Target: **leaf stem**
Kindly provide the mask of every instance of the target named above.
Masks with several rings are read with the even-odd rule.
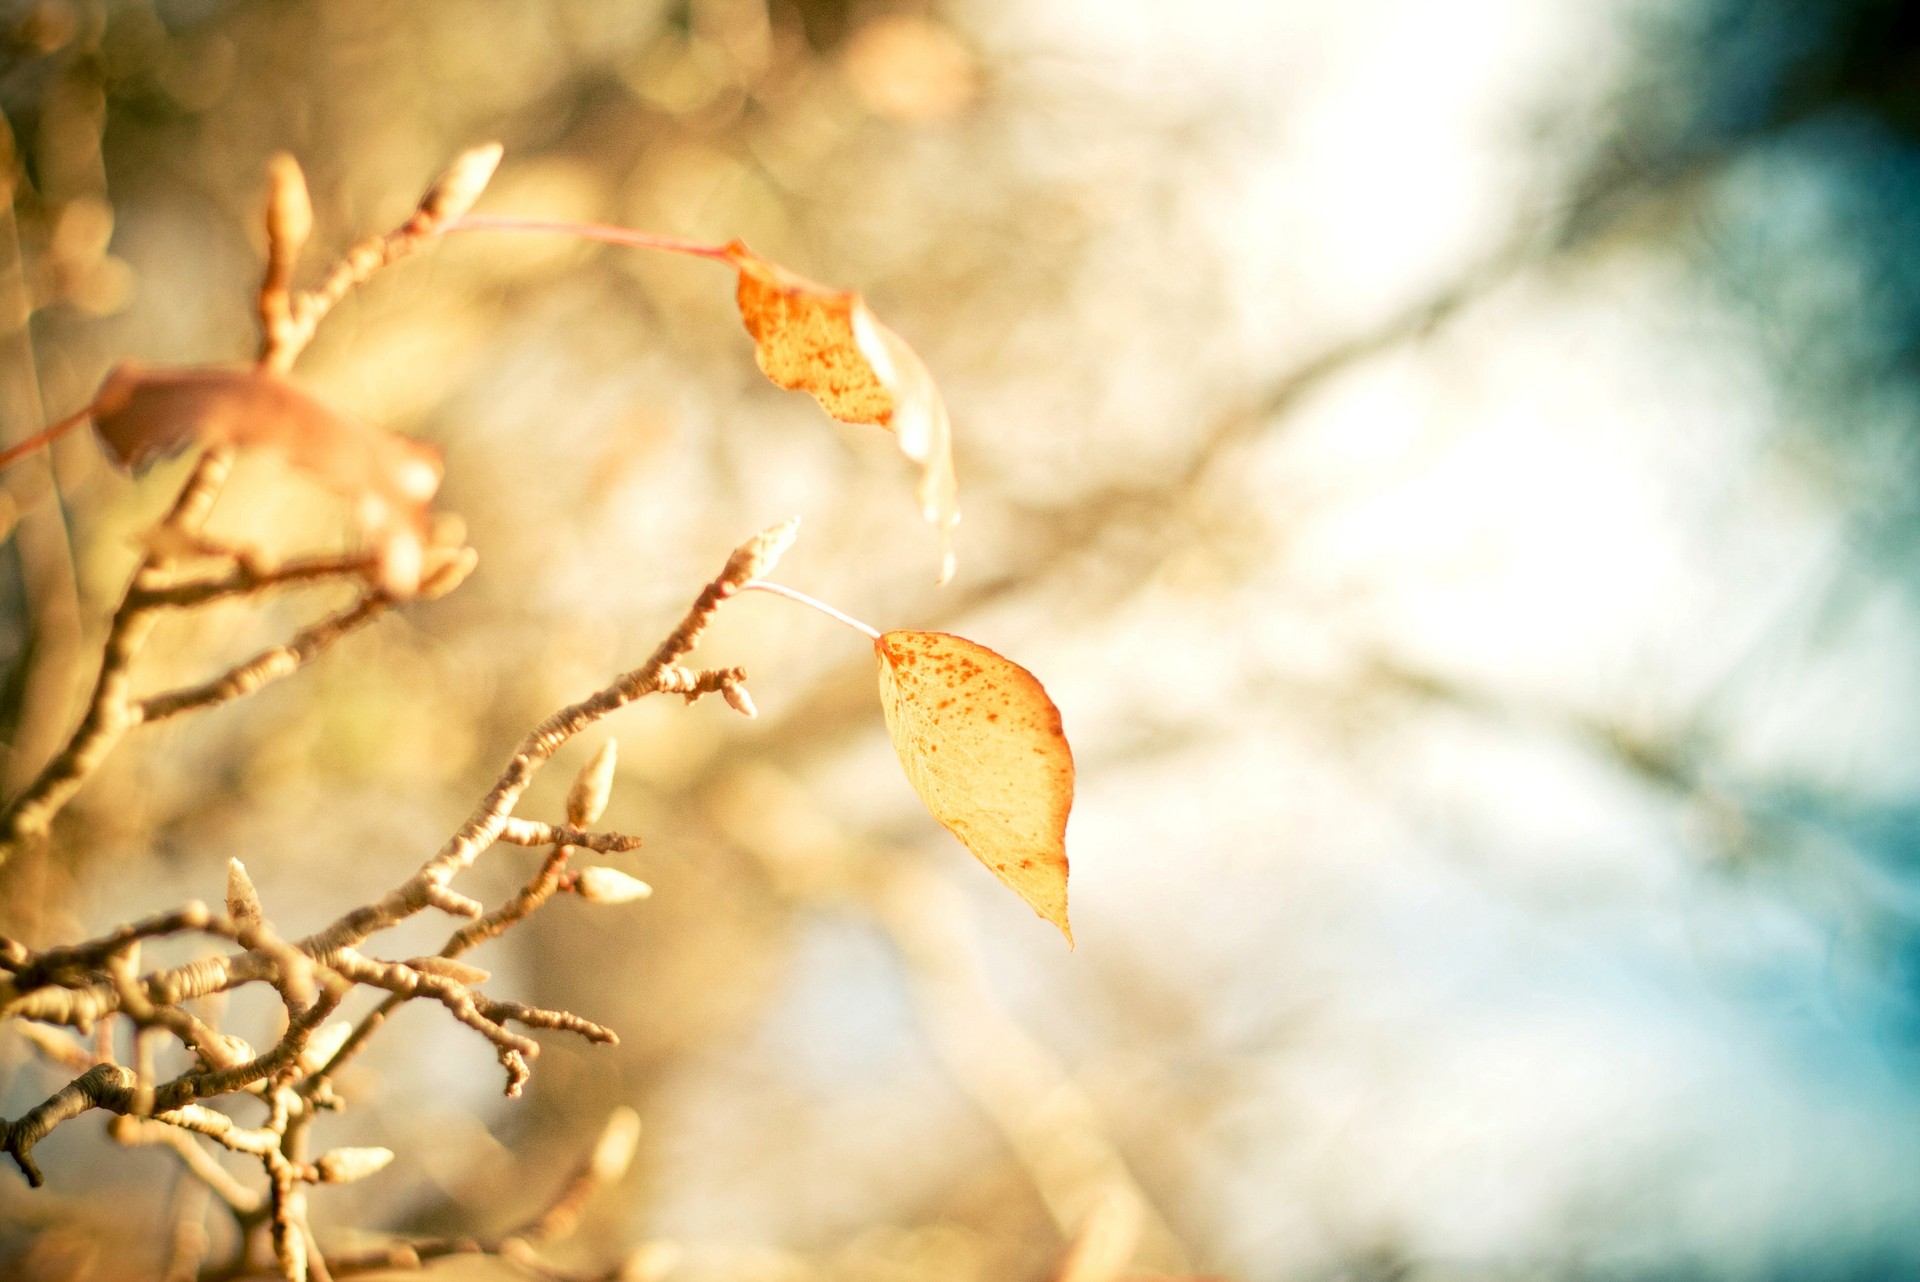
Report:
[[[759,590],[789,599],[812,608],[876,641],[880,639],[881,633],[865,623],[803,592],[769,581],[754,579],[741,584],[741,590]]]
[[[60,421],[0,452],[0,468],[4,468],[35,450],[50,443],[54,439],[82,423],[91,415],[94,406],[90,403],[77,412]]]
[[[644,232],[611,225],[497,215],[466,215],[448,223],[439,230],[443,233],[466,231],[513,231],[563,234],[606,243],[679,254],[720,261],[731,261],[731,255],[727,246]]]

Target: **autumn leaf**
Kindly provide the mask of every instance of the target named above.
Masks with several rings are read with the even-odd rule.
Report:
[[[922,467],[915,493],[924,518],[939,528],[942,552],[941,583],[950,578],[954,569],[952,530],[959,517],[949,421],[945,405],[923,361],[906,342],[877,320],[856,292],[828,289],[757,256],[736,239],[724,248],[725,259],[739,271],[736,299],[744,325],[754,341],[758,366],[777,386],[810,393],[828,414],[842,422],[879,425],[894,431],[901,452]]]
[[[881,634],[875,641],[884,718],[908,779],[935,817],[1002,881],[1073,942],[1067,915],[1068,862],[1063,842],[1074,786],[1074,765],[1055,705],[1032,673],[984,646],[946,633],[899,630]]]
[[[201,367],[154,369],[126,362],[109,373],[90,409],[101,440],[121,465],[131,471],[192,445],[227,445],[276,449],[295,467],[355,502],[356,520],[378,559],[382,586],[393,596],[410,596],[418,587],[428,532],[430,502],[443,476],[439,454],[431,447],[348,419],[285,380],[260,370]]]

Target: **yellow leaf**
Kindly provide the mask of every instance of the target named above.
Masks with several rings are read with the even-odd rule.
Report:
[[[736,299],[745,327],[755,343],[758,367],[779,387],[810,393],[829,415],[843,422],[880,425],[895,432],[900,451],[922,467],[915,493],[925,519],[938,528],[942,542],[942,583],[953,573],[952,528],[959,516],[951,446],[951,426],[944,403],[924,363],[907,343],[876,319],[856,292],[829,289],[756,256],[737,240],[725,247],[726,258],[739,272]]]
[[[1074,764],[1057,709],[1032,673],[986,647],[950,634],[903,630],[884,633],[875,641],[884,716],[907,778],[935,817],[1002,881],[1073,942],[1067,915],[1068,862],[1063,842],[1074,787]]]

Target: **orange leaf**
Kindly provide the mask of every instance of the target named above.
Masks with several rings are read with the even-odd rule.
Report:
[[[755,255],[737,240],[725,247],[726,258],[739,272],[736,300],[745,326],[755,343],[757,364],[780,387],[810,393],[828,414],[842,422],[879,425],[894,430],[902,453],[922,466],[916,494],[924,518],[938,527],[942,543],[941,583],[953,573],[952,528],[959,517],[948,412],[927,368],[910,346],[875,318],[856,292],[827,289]]]
[[[428,531],[430,502],[440,483],[442,468],[438,452],[426,445],[348,419],[286,381],[260,370],[205,367],[150,369],[126,362],[109,373],[90,410],[101,439],[121,465],[131,471],[194,444],[276,448],[292,465],[355,502],[358,524],[378,557],[383,587],[394,596],[409,596],[417,589]]]
[[[902,631],[887,632],[876,640],[880,693],[887,725],[907,777],[931,812],[989,869],[1072,942],[1067,915],[1068,862],[1063,841],[1074,788],[1074,764],[1057,709],[1032,673],[984,646],[941,632]]]

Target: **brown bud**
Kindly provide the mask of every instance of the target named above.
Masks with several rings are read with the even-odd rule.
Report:
[[[604,812],[609,798],[617,763],[617,740],[607,739],[575,778],[569,791],[566,808],[569,824],[581,829],[597,821]]]
[[[574,885],[575,893],[590,902],[610,905],[630,902],[648,897],[652,894],[652,888],[646,883],[618,870],[602,866],[591,866],[578,871]]]

